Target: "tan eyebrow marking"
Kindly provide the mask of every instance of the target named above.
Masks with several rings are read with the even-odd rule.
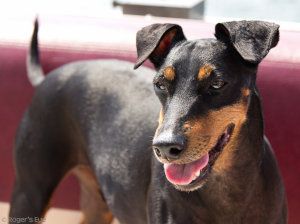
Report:
[[[166,79],[170,81],[173,81],[175,77],[175,69],[171,66],[169,66],[165,68],[163,74]]]
[[[213,67],[207,64],[203,66],[199,69],[199,70],[197,78],[199,80],[201,80],[208,77],[212,72],[213,71]]]

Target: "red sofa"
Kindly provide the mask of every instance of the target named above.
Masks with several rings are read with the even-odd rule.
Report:
[[[300,214],[298,210],[300,206],[300,163],[298,164],[300,157],[300,47],[300,32],[283,30],[281,32],[281,39],[278,46],[270,53],[260,66],[258,74],[258,85],[262,96],[265,119],[265,131],[275,151],[285,183],[288,198],[289,212],[289,224],[300,224]],[[188,38],[193,39],[197,38],[212,37],[214,32],[214,25],[191,20],[152,18],[133,16],[113,19],[103,18],[54,17],[41,18],[40,23],[41,28],[40,37],[42,63],[45,73],[68,62],[84,59],[116,58],[134,62],[136,58],[135,47],[135,34],[138,29],[148,24],[158,22],[169,22],[181,24]],[[25,59],[29,39],[32,29],[32,18],[23,18],[7,22],[5,28],[1,30],[0,43],[0,125],[2,130],[0,137],[0,201],[9,201],[14,177],[12,158],[12,151],[15,132],[24,111],[30,101],[34,91],[26,76]],[[60,207],[77,208],[79,189],[76,181],[72,177],[65,179],[54,195],[54,205]]]

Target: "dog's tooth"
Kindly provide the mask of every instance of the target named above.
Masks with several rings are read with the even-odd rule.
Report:
[[[198,170],[195,176],[198,177],[199,177],[200,173],[200,169],[199,172]]]

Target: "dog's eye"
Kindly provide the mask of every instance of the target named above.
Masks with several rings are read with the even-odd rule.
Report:
[[[156,82],[154,85],[156,86],[154,87],[160,90],[166,90],[166,86],[165,86],[161,83],[160,82]]]
[[[213,80],[210,86],[211,89],[215,89],[216,90],[222,88],[226,83],[222,78],[218,78],[214,80]]]

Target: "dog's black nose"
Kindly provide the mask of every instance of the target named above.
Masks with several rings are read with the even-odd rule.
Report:
[[[164,158],[168,160],[173,160],[178,159],[183,149],[181,146],[177,145],[157,145],[153,146],[155,152],[158,157],[160,157]]]
[[[156,155],[159,157],[166,159],[170,161],[177,159],[178,159],[183,151],[184,147],[184,142],[183,138],[179,137],[172,136],[172,138],[168,138],[166,139],[159,137],[153,140],[153,149]]]

